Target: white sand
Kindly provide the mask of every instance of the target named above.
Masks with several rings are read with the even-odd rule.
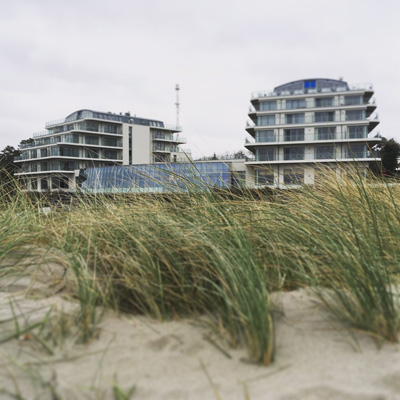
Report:
[[[265,367],[242,362],[247,356],[244,349],[233,349],[219,340],[206,328],[191,320],[185,320],[161,323],[144,317],[118,316],[112,312],[106,312],[102,319],[98,336],[86,345],[74,345],[71,337],[54,346],[46,340],[55,354],[50,355],[40,343],[28,336],[10,340],[0,345],[0,399],[12,398],[7,393],[17,394],[19,390],[23,399],[57,399],[56,395],[63,399],[113,399],[112,388],[115,378],[121,389],[128,390],[132,385],[137,387],[131,399],[247,399],[243,390],[246,386],[250,399],[309,400],[325,399],[342,400],[400,399],[400,352],[398,346],[386,344],[379,350],[371,338],[363,334],[356,334],[358,345],[339,324],[330,320],[328,312],[320,307],[317,300],[305,290],[274,295],[275,302],[284,313],[276,318],[276,360],[271,366]],[[79,304],[63,299],[73,285],[63,275],[63,267],[53,263],[46,266],[52,271],[53,280],[46,279],[46,272],[37,273],[35,283],[26,278],[11,281],[0,279],[0,321],[12,320],[0,324],[0,340],[15,331],[15,323],[12,319],[11,300],[16,314],[25,316],[18,319],[21,330],[27,324],[42,320],[51,306],[58,308],[51,313],[54,319],[62,311],[72,313]],[[229,358],[206,339],[209,334],[232,357]]]

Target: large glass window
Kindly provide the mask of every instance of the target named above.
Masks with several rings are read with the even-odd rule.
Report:
[[[316,128],[316,139],[319,140],[332,140],[336,139],[336,127],[318,127],[320,128]]]
[[[315,147],[315,159],[319,160],[324,159],[335,159],[336,157],[335,149],[333,145],[328,145],[324,146],[319,146]]]
[[[264,168],[262,169],[257,169],[255,170],[256,184],[259,185],[273,185],[274,183],[274,171],[270,169]]]
[[[90,149],[86,149],[85,152],[85,157],[87,158],[91,158],[95,159],[99,158],[99,150],[95,149],[97,150]]]
[[[79,149],[75,147],[61,147],[60,150],[60,156],[67,157],[79,157]]]
[[[306,103],[305,99],[295,99],[291,100],[286,100],[286,109],[291,109],[304,108],[306,107]]]
[[[104,154],[105,158],[110,159],[116,159],[118,158],[117,153],[117,151],[115,150],[104,150]]]
[[[276,123],[275,115],[270,115],[266,116],[259,116],[258,119],[258,125],[260,126],[275,125]]]
[[[59,177],[52,177],[52,189],[68,189],[69,187],[69,181],[67,177],[61,176]]]
[[[106,137],[102,138],[102,144],[105,146],[111,146],[115,147],[118,146],[118,142],[117,138],[113,137]]]
[[[347,110],[346,113],[346,121],[364,120],[365,118],[365,111],[363,110]]]
[[[285,129],[284,132],[284,141],[304,141],[304,128],[300,129]]]
[[[352,96],[345,96],[345,105],[359,105],[363,104],[363,96],[359,95],[354,95]]]
[[[79,143],[79,134],[73,133],[75,134],[66,134],[65,137],[65,142],[72,143]]]
[[[115,134],[118,133],[118,129],[117,131],[118,126],[117,125],[109,124],[104,124],[104,132],[107,133],[111,133]]]
[[[275,159],[275,149],[271,148],[259,148],[257,149],[256,150],[256,161],[274,161]]]
[[[41,190],[48,190],[48,183],[47,178],[42,178],[41,181]]]
[[[366,138],[368,135],[368,130],[367,126],[349,126],[348,129],[348,137],[349,139]]]
[[[275,140],[275,135],[274,130],[263,130],[261,131],[256,131],[255,134],[255,141],[258,142],[274,142]]]
[[[305,155],[305,148],[303,147],[291,147],[289,148],[284,148],[284,160],[303,160]]]
[[[284,169],[284,183],[287,184],[303,184],[304,182],[304,170],[301,168],[293,168],[289,169]]]
[[[367,146],[363,144],[349,144],[346,150],[346,158],[366,158],[367,156]]]
[[[334,98],[332,97],[324,97],[320,98],[316,98],[315,101],[315,107],[332,107],[334,103]]]
[[[259,110],[262,111],[276,110],[277,108],[277,101],[269,101],[265,102],[260,102],[259,106]]]
[[[99,137],[97,136],[90,135],[86,135],[85,138],[85,142],[86,144],[99,145]]]
[[[315,112],[315,122],[331,122],[335,120],[335,113],[333,112]]]
[[[286,114],[286,123],[289,124],[304,123],[305,119],[305,114]]]

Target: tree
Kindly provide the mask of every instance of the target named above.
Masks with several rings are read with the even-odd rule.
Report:
[[[20,151],[11,146],[6,146],[0,153],[0,186],[10,182],[14,173],[17,168],[16,164],[14,162],[14,158],[19,155],[20,155]]]
[[[383,137],[380,143],[374,146],[373,150],[379,151],[380,156],[382,164],[382,168],[383,172],[390,175],[394,175],[396,173],[396,169],[398,165],[398,160],[400,157],[400,144],[392,138],[393,139],[387,139]]]

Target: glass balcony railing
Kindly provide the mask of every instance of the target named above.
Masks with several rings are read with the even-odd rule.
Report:
[[[280,133],[281,134],[276,134],[272,137],[257,137],[257,130],[256,132],[256,138],[245,138],[245,145],[266,144],[286,143],[296,141],[300,142],[305,141],[305,142],[316,141],[350,140],[369,139],[377,139],[381,138],[380,131],[373,131],[369,133],[365,131],[356,132],[315,132],[313,136],[309,136],[301,134],[287,135]]]
[[[361,159],[374,159],[379,158],[379,155],[370,153],[369,151],[357,151],[353,152],[347,150],[340,153],[336,153],[335,151],[317,152],[301,154],[283,155],[271,155],[267,156],[263,155],[257,155],[253,158],[247,157],[246,162],[273,162],[273,163],[285,161],[286,162],[291,161],[296,162],[300,161],[304,162],[316,162],[324,160],[333,160],[338,161],[346,159],[346,160]]]
[[[330,99],[326,98],[317,99],[313,98],[308,98],[301,101],[297,100],[286,100],[286,102],[278,107],[278,105],[274,108],[269,108],[265,106],[266,102],[262,102],[258,103],[257,108],[250,106],[249,110],[249,114],[255,113],[266,112],[272,113],[273,111],[282,110],[286,110],[290,112],[290,110],[298,110],[302,109],[343,107],[354,106],[375,106],[375,99],[366,99],[361,96],[355,100],[351,95],[349,98],[340,99],[334,98]]]

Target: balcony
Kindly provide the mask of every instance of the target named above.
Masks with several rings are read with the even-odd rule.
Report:
[[[346,141],[364,141],[378,142],[382,139],[379,131],[373,131],[369,133],[367,131],[341,132],[316,132],[310,137],[309,135],[297,134],[288,135],[284,133],[275,134],[270,137],[258,137],[257,134],[260,131],[256,131],[256,139],[246,137],[244,147],[255,147],[261,145],[276,146],[276,144],[297,142],[300,143],[311,143],[327,141],[328,142],[337,141],[341,142]]]
[[[159,132],[155,131],[157,132],[153,132],[153,139],[154,141],[167,142],[173,142],[177,144],[183,144],[187,143],[187,139],[178,135],[174,135],[169,133],[167,133],[160,131]]]
[[[307,98],[299,100],[286,100],[285,107],[269,108],[265,106],[268,102],[258,102],[257,109],[253,106],[249,106],[249,116],[254,116],[258,113],[266,113],[270,114],[279,111],[289,111],[305,109],[344,108],[346,109],[351,108],[357,109],[358,108],[366,108],[374,109],[377,107],[374,98],[370,99],[366,99],[361,95],[354,99],[353,96],[345,97],[344,100],[335,98]]]

